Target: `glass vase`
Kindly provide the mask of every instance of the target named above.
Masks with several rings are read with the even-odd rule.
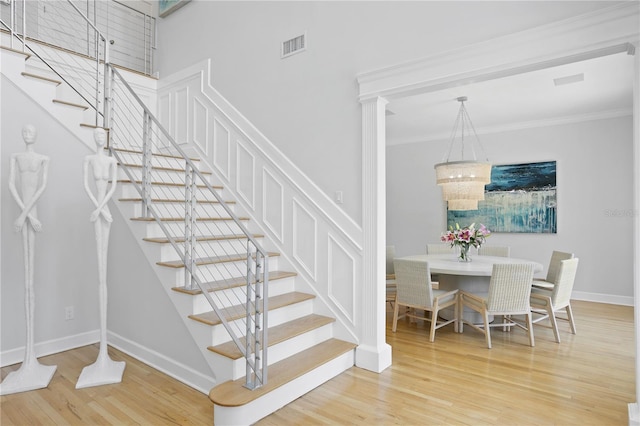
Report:
[[[459,254],[458,259],[459,262],[471,262],[471,258],[469,252],[470,246],[466,245],[461,245]]]

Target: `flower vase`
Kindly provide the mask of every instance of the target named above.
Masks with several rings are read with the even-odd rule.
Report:
[[[460,252],[458,257],[458,261],[461,262],[471,262],[471,258],[469,252],[470,246],[466,245],[461,245],[460,248]]]

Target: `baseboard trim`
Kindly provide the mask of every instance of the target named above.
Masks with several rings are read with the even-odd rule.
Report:
[[[71,336],[67,336],[63,338],[55,339],[35,344],[35,352],[37,358],[93,344],[100,341],[100,333],[98,329],[91,331]],[[0,352],[0,367],[21,363],[24,361],[25,351],[25,345],[17,348],[6,351]]]
[[[572,299],[577,300],[593,302],[629,306],[634,306],[634,300],[633,296],[622,296],[597,293],[584,292],[578,291],[574,291],[572,294]]]
[[[203,374],[189,367],[148,348],[142,346],[137,343],[112,332],[108,332],[108,341],[111,346],[131,356],[157,370],[162,372],[192,388],[208,395],[210,390],[215,386],[216,382],[214,378]]]

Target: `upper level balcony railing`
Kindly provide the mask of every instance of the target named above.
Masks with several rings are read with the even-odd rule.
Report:
[[[72,0],[73,5],[103,34],[110,44],[110,60],[113,64],[151,76],[154,72],[155,32],[156,22],[155,18],[114,0]],[[5,22],[14,22],[13,29],[20,35],[25,34],[28,39],[45,42],[72,52],[93,57],[95,50],[94,32],[79,14],[72,7],[53,7],[51,0],[0,0],[0,19]],[[77,31],[85,27],[87,31]],[[13,9],[15,16],[10,16]],[[14,7],[10,7],[13,1]]]

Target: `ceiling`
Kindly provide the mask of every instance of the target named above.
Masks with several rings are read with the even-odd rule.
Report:
[[[458,97],[465,96],[469,99],[464,103],[478,135],[522,128],[535,127],[631,114],[633,106],[633,80],[634,56],[622,52],[597,58],[515,75],[498,79],[469,84],[433,92],[393,100],[387,104],[387,145],[450,139],[459,106]],[[580,80],[581,73],[583,80],[572,83],[556,85],[554,79]]]

